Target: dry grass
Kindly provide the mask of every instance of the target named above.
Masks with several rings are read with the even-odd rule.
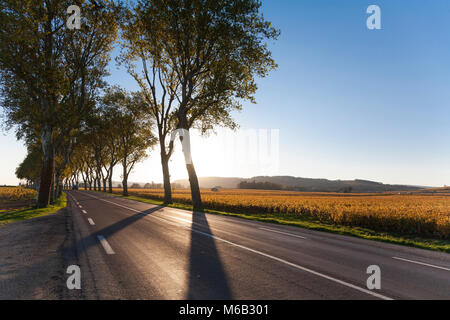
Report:
[[[377,231],[392,232],[407,235],[423,236],[444,239],[448,239],[450,235],[450,195],[446,194],[353,194],[311,193],[284,191],[227,189],[214,192],[207,190],[202,190],[202,197],[205,208],[215,210],[237,213],[258,214],[262,215],[268,214],[291,219],[309,219],[329,224],[368,228]],[[157,200],[163,200],[163,190],[131,189],[129,193],[136,196]],[[174,190],[173,198],[176,203],[190,204],[190,190]],[[116,189],[114,193],[120,193],[121,189]]]

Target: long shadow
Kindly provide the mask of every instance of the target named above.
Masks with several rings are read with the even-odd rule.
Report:
[[[207,234],[212,234],[208,222],[204,213],[200,212],[192,212],[192,225],[189,260],[189,279],[187,299],[232,299],[231,291],[228,283],[227,276],[220,259],[214,239],[205,235],[195,231],[197,230]]]
[[[84,238],[79,240],[80,243],[88,238],[92,235],[101,235],[107,238],[137,221],[143,218],[148,215],[153,213],[163,208],[163,206],[158,206],[142,211],[130,216],[117,222],[93,233]],[[79,202],[84,203],[87,201],[99,201],[93,198],[89,198],[87,199],[80,199]]]
[[[133,215],[119,221],[102,229],[95,232],[94,235],[101,235],[107,238],[118,232],[123,229],[146,216],[163,208],[162,206],[158,206],[153,208],[139,212]]]
[[[29,298],[38,287],[42,285],[42,281],[29,281],[30,275],[48,280],[49,281],[51,276],[53,280],[58,281],[57,289],[58,293],[67,292],[65,285],[66,278],[65,269],[69,263],[68,261],[75,262],[73,254],[77,255],[93,246],[98,245],[98,241],[96,235],[102,235],[107,238],[137,221],[152,213],[157,211],[163,207],[158,206],[147,210],[144,210],[117,222],[94,233],[92,233],[76,241],[71,241],[66,243],[67,238],[58,250],[62,257],[61,265],[61,269],[57,270],[52,270],[50,274],[42,273],[53,258],[49,257],[41,260],[37,263],[25,266],[20,270],[12,275],[8,272],[1,275],[8,276],[4,279],[0,279],[0,288],[15,288],[16,284],[27,283],[26,292],[22,292],[24,287],[21,288],[20,296],[18,290],[14,290],[19,299],[25,296]],[[59,220],[59,229],[66,223],[66,233],[68,223],[74,224],[69,212],[70,210],[74,215],[74,207],[72,201],[68,201],[68,207],[62,210],[63,214],[54,217]],[[82,298],[78,292],[71,292],[69,298],[74,299],[78,299]],[[50,219],[52,216],[45,216],[40,219]],[[10,297],[0,294],[5,300]],[[64,293],[63,299],[67,298]],[[0,272],[3,270],[0,267]]]
[[[191,230],[189,277],[189,281],[187,299],[231,299],[232,295],[228,284],[227,277],[222,264],[213,238],[206,236]],[[98,245],[98,242],[95,236],[100,234],[107,238],[148,215],[158,211],[163,206],[158,206],[153,208],[139,212],[87,236],[71,243],[65,243],[62,254],[63,256],[62,267],[67,267],[68,261],[72,261],[76,258],[72,256],[70,252],[75,250],[77,255],[93,246]],[[7,280],[3,284],[7,286],[17,282],[21,283],[29,279],[30,274],[37,274],[32,270],[42,268],[47,266],[48,259],[44,259],[33,265],[27,266]],[[204,213],[193,212],[193,228],[207,234],[211,234],[210,228]],[[58,291],[66,293],[65,284],[66,275],[62,269],[57,271]],[[73,211],[73,202],[69,201],[67,209],[64,209],[65,221],[69,221],[69,215],[68,210]],[[30,282],[27,291],[32,293],[35,289],[35,284]],[[76,295],[70,298],[76,298]]]

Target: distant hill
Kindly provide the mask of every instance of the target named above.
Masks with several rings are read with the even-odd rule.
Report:
[[[215,187],[230,188],[237,188],[237,186],[240,182],[245,181],[248,179],[240,178],[217,177],[202,177],[200,178],[199,179],[199,183],[201,188],[211,188]],[[185,187],[189,187],[189,181],[186,179],[182,180],[175,180],[174,182],[182,185]]]
[[[247,179],[243,178],[211,177],[207,177],[199,178],[199,183],[201,188],[211,188],[215,187],[230,188],[237,188],[238,184],[243,181],[247,182],[266,183],[264,182],[280,185],[285,189],[291,190],[311,192],[348,192],[367,193],[378,192],[401,191],[414,191],[422,189],[424,187],[405,185],[392,185],[371,181],[358,179],[354,180],[335,180],[321,179],[305,178],[289,176],[258,176]],[[186,187],[190,186],[188,180],[177,180],[173,182],[176,182]]]

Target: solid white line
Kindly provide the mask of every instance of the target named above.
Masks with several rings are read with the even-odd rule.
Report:
[[[242,245],[237,244],[232,242],[204,232],[191,228],[179,225],[171,222],[163,218],[152,215],[149,215],[149,217],[158,219],[189,230],[228,244],[274,260],[298,269],[332,281],[348,287],[384,300],[394,300],[391,298],[377,293],[357,286],[352,284],[307,268],[290,262],[285,260],[265,253]],[[142,212],[135,209],[120,205],[116,203],[92,196],[90,196],[97,199],[103,201],[125,208],[132,211],[138,212]]]
[[[91,225],[95,225],[94,221],[90,218],[88,218],[88,220]]]
[[[285,260],[262,252],[257,250],[252,249],[242,245],[237,244],[232,242],[195,229],[192,229],[193,232],[196,232],[214,239],[231,245],[263,256],[277,261],[298,269],[304,271],[340,284],[365,293],[379,298],[385,300],[394,300],[391,298],[374,292],[354,285],[352,284],[335,278],[316,271],[310,269],[290,262]]]
[[[87,214],[86,210],[82,210],[83,213]]]
[[[421,265],[427,266],[444,270],[449,271],[450,271],[450,268],[447,268],[430,264],[425,263],[411,260],[406,259],[397,257],[392,257],[393,259],[400,260],[404,261]]]
[[[110,255],[115,254],[114,250],[111,247],[107,241],[102,235],[98,235],[97,237],[102,245],[107,254]]]
[[[302,238],[303,239],[308,239],[305,237],[301,236],[290,233],[283,232],[271,229],[260,227],[258,228],[264,230],[265,230],[273,232],[282,234],[287,235],[294,237]]]

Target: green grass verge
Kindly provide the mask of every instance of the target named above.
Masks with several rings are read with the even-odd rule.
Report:
[[[65,207],[67,202],[65,193],[63,193],[60,198],[57,199],[54,204],[50,205],[45,208],[35,208],[31,207],[31,208],[20,209],[9,211],[4,210],[0,212],[0,226],[10,223],[47,215],[54,213]]]
[[[379,232],[365,228],[344,226],[340,225],[328,224],[301,217],[291,218],[277,216],[274,214],[256,214],[234,213],[208,209],[204,209],[203,212],[213,214],[237,217],[249,220],[267,222],[276,224],[287,225],[319,231],[321,231],[350,236],[366,239],[414,247],[425,249],[450,253],[450,241],[428,238],[401,235],[393,233]],[[114,193],[111,195],[137,201],[162,206],[164,202],[156,200],[134,196],[125,196]],[[192,211],[192,206],[180,203],[172,203],[169,207]]]

